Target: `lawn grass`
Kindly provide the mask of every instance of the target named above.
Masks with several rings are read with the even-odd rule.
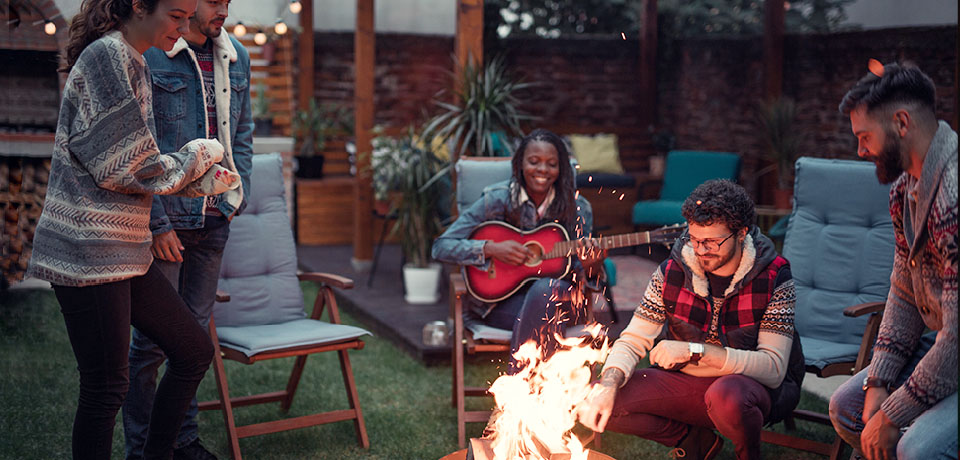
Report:
[[[450,405],[450,366],[426,367],[380,337],[368,337],[364,349],[350,353],[371,445],[367,451],[358,447],[351,421],[244,439],[239,442],[246,459],[436,459],[457,450],[455,410]],[[76,406],[78,374],[61,315],[52,291],[7,291],[0,302],[0,459],[46,459],[69,458],[72,421]],[[325,410],[349,408],[335,353],[326,353],[310,357],[290,414],[303,415],[319,409]],[[293,358],[264,362],[251,366],[225,362],[233,396],[283,389]],[[603,435],[602,452],[619,459],[667,458],[667,447],[635,437],[609,433]],[[229,458],[222,416],[218,410],[200,413],[201,440],[220,458]],[[277,404],[235,409],[239,425],[272,419],[280,413]],[[494,379],[498,374],[498,363],[477,357],[467,367],[467,381],[477,383]],[[764,444],[764,456],[769,459],[811,459],[823,457]],[[798,422],[798,428],[808,437],[827,441],[833,438],[830,428]],[[215,382],[211,371],[200,386],[200,400],[216,398]],[[826,402],[805,392],[800,407],[825,412]],[[118,420],[114,435],[113,458],[123,458],[122,428]],[[306,282],[303,288],[311,306],[317,288]],[[727,442],[719,459],[735,459],[731,444]],[[469,424],[468,436],[479,436],[483,424]],[[345,323],[362,326],[344,311],[342,317]]]

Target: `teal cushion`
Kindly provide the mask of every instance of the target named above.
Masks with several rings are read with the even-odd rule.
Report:
[[[230,234],[222,258],[218,288],[230,294],[231,302],[215,304],[214,317],[218,326],[238,326],[285,322],[305,317],[302,294],[297,276],[296,250],[285,201],[281,161],[279,154],[255,154],[252,163],[251,189],[247,196],[247,206],[243,213],[234,218],[230,225]]]
[[[846,344],[816,339],[809,337],[801,337],[801,341],[805,365],[822,369],[830,364],[855,361],[859,351],[859,344]]]
[[[301,319],[278,324],[237,327],[221,327],[218,323],[217,328],[218,339],[220,343],[242,352],[248,356],[267,351],[290,347],[301,346],[330,344],[350,340],[371,334],[364,329],[352,326],[335,324],[309,319]]]
[[[787,225],[783,254],[790,262],[797,295],[795,323],[803,345],[805,355],[815,353],[808,344],[811,339],[859,347],[867,317],[849,318],[841,314],[844,308],[865,302],[886,301],[893,261],[894,239],[888,204],[889,186],[878,184],[873,163],[862,161],[833,160],[803,157],[797,160],[794,190],[795,207]]]
[[[617,268],[615,263],[611,259],[607,258],[604,261],[604,265],[607,277],[607,288],[612,287],[616,285],[617,281]]]
[[[639,225],[653,225],[657,226],[677,224],[685,221],[682,215],[681,209],[683,201],[665,200],[649,200],[636,203],[633,209],[633,223]]]
[[[481,159],[466,159],[462,158],[456,162],[457,186],[456,195],[458,211],[464,209],[479,199],[483,191],[487,186],[510,179],[512,172],[511,158]]]
[[[727,179],[735,181],[739,178],[740,157],[733,153],[704,151],[672,151],[667,154],[663,185],[660,196],[662,200],[683,201],[699,185],[711,179]]]

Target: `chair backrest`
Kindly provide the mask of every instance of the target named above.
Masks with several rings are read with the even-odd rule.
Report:
[[[456,162],[456,178],[457,182],[456,195],[458,213],[479,199],[484,189],[489,185],[509,179],[512,173],[511,157],[463,157]]]
[[[849,318],[842,315],[842,308],[866,302],[885,301],[888,292],[893,260],[894,238],[888,206],[889,186],[879,184],[875,174],[875,167],[871,162],[823,159],[803,157],[795,162],[794,208],[786,232],[783,255],[790,261],[797,297],[795,324],[800,335],[830,342],[860,345],[867,317]]]
[[[297,267],[296,249],[284,198],[284,186],[280,154],[254,154],[251,180],[252,188],[246,196],[247,208],[232,220],[229,238],[223,254],[218,287],[231,295],[230,302],[215,305],[214,318],[218,327],[284,323],[305,317],[303,296],[296,273]]]
[[[709,179],[728,179],[738,181],[740,165],[740,156],[734,153],[706,151],[687,151],[675,150],[667,153],[663,184],[661,191],[660,200],[677,201],[682,201],[698,186]]]

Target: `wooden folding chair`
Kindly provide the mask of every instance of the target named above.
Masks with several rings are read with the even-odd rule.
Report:
[[[370,333],[362,328],[341,324],[334,289],[351,289],[354,284],[349,278],[325,273],[296,273],[296,251],[283,197],[283,182],[279,155],[255,155],[253,163],[253,189],[249,195],[247,209],[231,223],[231,234],[224,251],[219,282],[220,289],[209,326],[209,332],[215,348],[214,368],[219,396],[218,400],[200,403],[200,410],[222,409],[231,454],[234,459],[241,459],[240,438],[348,420],[353,421],[358,443],[366,449],[369,443],[348,352],[364,348],[361,337]],[[279,402],[283,412],[290,408],[309,354],[337,351],[349,408],[241,426],[236,425],[233,412],[235,407],[274,402]],[[228,359],[246,364],[286,357],[297,357],[285,390],[241,397],[231,397],[223,360]],[[313,281],[320,285],[311,315],[306,318],[300,281]],[[330,322],[320,320],[325,309]]]

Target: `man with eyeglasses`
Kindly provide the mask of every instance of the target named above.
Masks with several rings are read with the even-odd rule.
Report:
[[[670,452],[675,458],[712,459],[720,452],[723,441],[714,429],[733,442],[738,459],[759,459],[762,425],[780,420],[797,406],[804,369],[802,353],[794,327],[795,290],[788,262],[778,254],[772,242],[754,226],[755,206],[743,187],[726,180],[711,180],[696,188],[681,207],[689,229],[675,244],[668,259],[660,264],[630,322],[613,345],[599,381],[578,409],[579,421],[595,431],[610,430],[639,436],[675,448]],[[650,368],[634,369],[643,357],[649,356]]]

